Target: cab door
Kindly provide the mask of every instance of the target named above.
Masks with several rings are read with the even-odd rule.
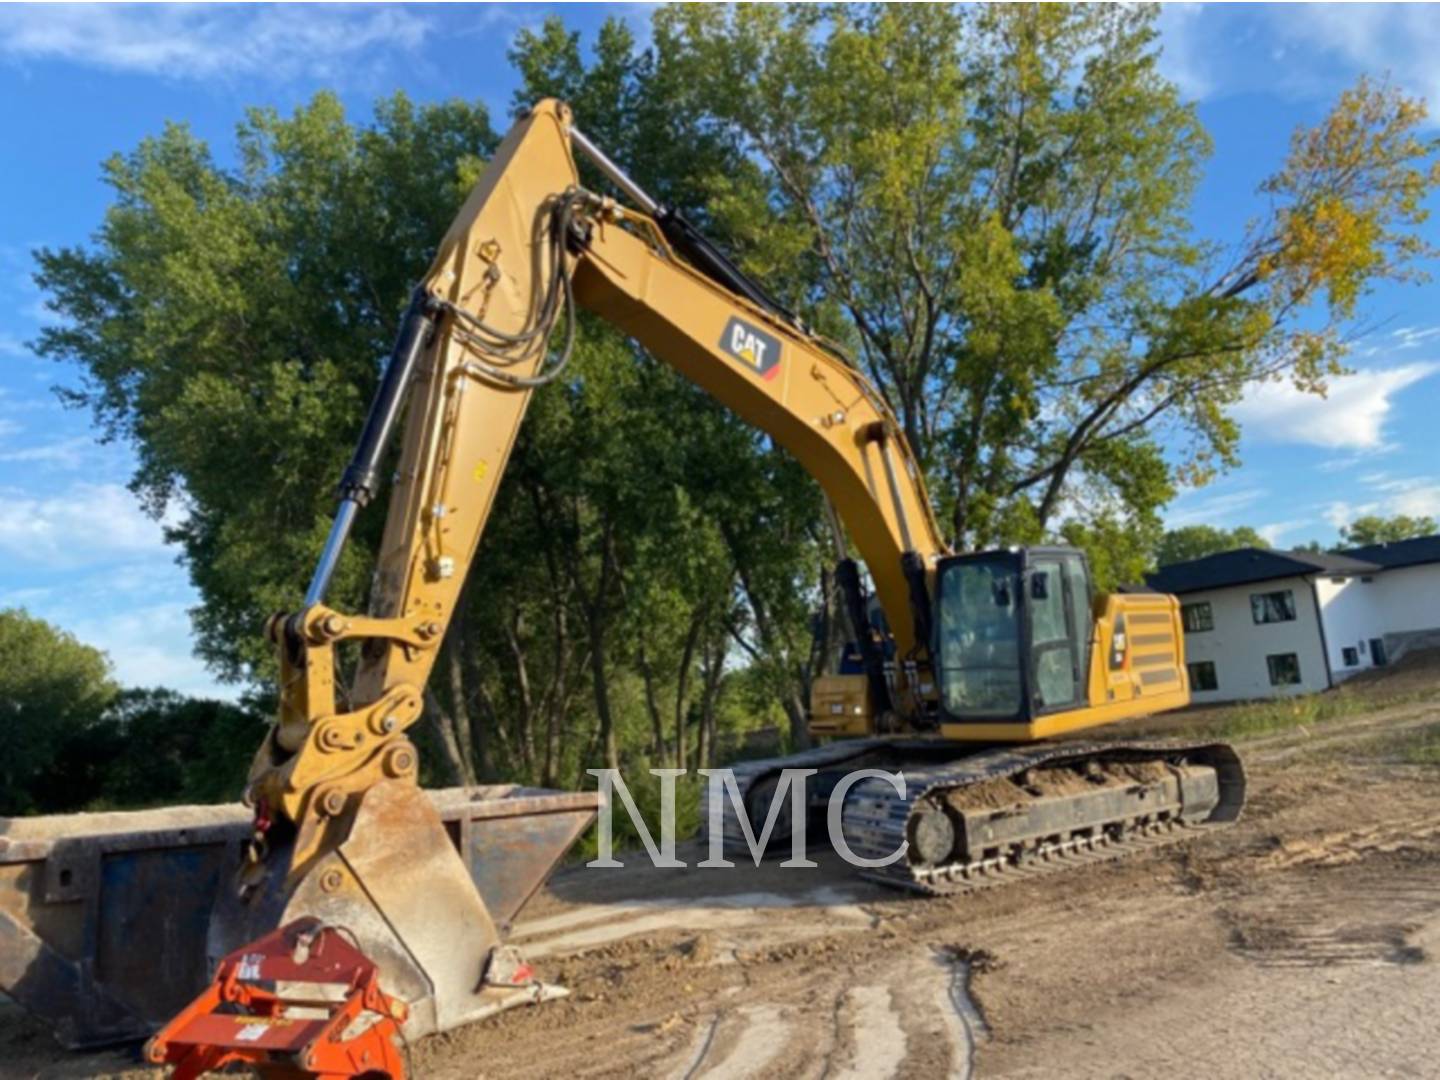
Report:
[[[1029,647],[1029,684],[1032,716],[1079,707],[1084,701],[1085,654],[1088,643],[1090,596],[1085,564],[1078,552],[1032,552],[1027,564],[1025,586]]]

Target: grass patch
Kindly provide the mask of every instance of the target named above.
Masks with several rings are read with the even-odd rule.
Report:
[[[658,846],[661,842],[661,780],[643,769],[623,770],[622,776],[654,843]],[[700,827],[700,799],[704,778],[693,772],[675,779],[675,836],[678,844],[698,835]],[[611,813],[613,851],[619,858],[622,851],[644,851],[644,843],[618,790],[613,795]],[[598,823],[591,826],[572,849],[572,858],[583,863],[598,856]]]
[[[1422,728],[1414,738],[1405,740],[1400,749],[1401,760],[1408,764],[1440,766],[1440,725]]]
[[[1440,766],[1440,722],[1398,731],[1378,730],[1361,738],[1346,741],[1342,744],[1325,746],[1316,751],[1317,760],[1339,763],[1362,761],[1380,764],[1398,764],[1428,766]]]
[[[1194,725],[1197,734],[1222,739],[1240,739],[1260,737],[1324,723],[1331,720],[1374,712],[1384,708],[1434,698],[1434,692],[1429,690],[1390,694],[1367,693],[1342,687],[1331,691],[1282,699],[1248,702],[1217,710]]]

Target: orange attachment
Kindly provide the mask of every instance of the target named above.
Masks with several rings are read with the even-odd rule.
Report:
[[[377,965],[363,954],[343,930],[308,917],[290,923],[223,958],[210,986],[147,1043],[144,1056],[154,1064],[174,1064],[172,1080],[187,1080],[236,1062],[250,1065],[261,1077],[330,1080],[363,1076],[404,1080],[406,1071],[395,1041],[407,1014],[406,1005],[380,990]],[[297,987],[313,996],[293,996]]]

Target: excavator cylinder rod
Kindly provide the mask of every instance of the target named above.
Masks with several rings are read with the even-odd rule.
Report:
[[[367,505],[377,492],[381,462],[394,432],[415,366],[434,329],[427,298],[417,291],[406,313],[356,448],[340,482],[340,500],[329,535],[306,593],[305,604],[307,608],[322,602],[359,509]]]
[[[609,180],[641,211],[653,216],[660,210],[659,204],[647,193],[617,164],[587,136],[572,124],[570,131],[570,138],[573,146],[584,154],[599,170]]]

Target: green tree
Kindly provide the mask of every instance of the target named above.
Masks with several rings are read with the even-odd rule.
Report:
[[[1271,545],[1253,528],[1242,526],[1230,530],[1204,525],[1193,525],[1166,531],[1156,549],[1155,560],[1159,567],[1201,558],[1209,555],[1246,547],[1268,549]]]
[[[40,797],[44,810],[55,812],[94,808],[136,808],[181,803],[211,803],[233,801],[241,792],[253,753],[263,734],[264,718],[246,708],[223,702],[192,698],[164,689],[128,689],[120,691],[97,720],[69,734],[44,778]]]
[[[1406,277],[1426,248],[1413,231],[1436,174],[1418,103],[1363,82],[1317,127],[1298,133],[1247,235],[1197,241],[1186,214],[1209,142],[1193,110],[1158,73],[1153,11],[1141,7],[745,6],[661,8],[643,50],[620,22],[607,22],[589,50],[555,18],[515,39],[521,101],[550,93],[574,102],[582,126],[654,192],[700,223],[812,323],[848,348],[894,406],[960,547],[1067,537],[1087,546],[1104,582],[1135,580],[1160,537],[1160,510],[1180,481],[1197,482],[1236,460],[1238,429],[1227,410],[1250,380],[1282,377],[1314,390],[1339,366],[1344,326],[1374,280]],[[91,245],[39,253],[39,279],[63,321],[42,334],[40,352],[82,365],[86,381],[70,395],[140,454],[135,486],[152,510],[175,509],[174,539],[204,600],[197,619],[204,655],[225,677],[266,679],[273,666],[258,629],[268,613],[295,605],[326,530],[335,479],[358,428],[409,288],[496,140],[484,108],[460,102],[418,108],[400,96],[381,102],[371,123],[355,124],[323,93],[289,117],[253,110],[240,127],[238,165],[224,169],[185,128],[174,126],[106,164],[115,199]],[[818,492],[793,462],[606,326],[586,319],[570,379],[537,394],[429,697],[431,766],[452,776],[505,774],[556,781],[621,756],[689,756],[711,717],[732,722],[727,656],[745,657],[747,691],[764,684],[801,738],[806,690],[826,651],[829,544]],[[334,602],[360,607],[381,515],[367,514],[339,572]]]
[[[1127,6],[951,5],[678,6],[655,14],[657,66],[680,91],[676,109],[730,140],[732,151],[706,184],[714,217],[738,240],[746,267],[782,285],[794,303],[850,348],[893,405],[962,547],[1036,540],[1074,521],[1103,536],[1115,520],[1149,527],[1179,480],[1194,482],[1236,462],[1239,430],[1228,410],[1251,381],[1283,378],[1312,391],[1340,367],[1345,325],[1375,280],[1408,277],[1428,248],[1416,230],[1437,177],[1434,138],[1422,135],[1424,104],[1362,80],[1317,127],[1297,132],[1288,156],[1262,187],[1256,222],[1244,236],[1196,240],[1187,213],[1209,143],[1194,110],[1159,72],[1154,9]]]
[[[46,809],[44,794],[46,780],[66,742],[96,723],[117,692],[105,654],[76,640],[73,636],[19,609],[0,610],[0,723],[5,733],[5,752],[0,763],[0,813],[14,814]]]
[[[1346,547],[1357,547],[1398,541],[1435,534],[1437,529],[1434,517],[1397,515],[1388,518],[1380,515],[1365,515],[1340,529],[1341,544]]]
[[[177,124],[104,165],[114,199],[91,247],[40,251],[38,280],[65,321],[42,332],[41,354],[81,361],[86,380],[67,397],[91,408],[104,434],[133,442],[140,459],[133,486],[151,510],[184,509],[170,533],[204,599],[196,617],[200,652],[225,679],[272,671],[270,651],[259,630],[270,613],[294,607],[327,530],[336,479],[347,458],[410,289],[467,190],[477,159],[496,143],[484,107],[457,102],[418,108],[400,94],[379,104],[371,127],[352,127],[335,97],[323,93],[287,119],[268,109],[251,109],[238,131],[238,166],[223,170],[187,128]],[[361,603],[380,515],[368,515],[337,580],[336,602]]]
[[[133,442],[140,460],[132,486],[155,514],[183,508],[170,534],[204,600],[195,615],[199,651],[223,679],[267,679],[275,669],[260,628],[270,613],[294,608],[328,529],[335,482],[353,444],[409,291],[496,140],[483,106],[458,102],[416,107],[401,94],[379,103],[371,126],[352,126],[334,95],[320,94],[287,119],[268,109],[251,109],[239,129],[235,168],[219,168],[207,146],[178,124],[104,165],[115,198],[91,247],[39,251],[37,277],[66,321],[41,335],[40,353],[82,361],[86,380],[66,396],[91,408],[104,434]],[[332,600],[342,606],[361,607],[383,515],[366,514],[336,576]]]
[[[809,630],[809,612],[827,599],[816,549],[814,523],[824,519],[818,491],[796,464],[699,391],[600,320],[585,320],[591,358],[609,356],[608,371],[584,358],[585,373],[564,397],[537,403],[542,418],[528,421],[519,450],[543,446],[545,451],[526,455],[520,479],[547,510],[535,520],[546,542],[564,545],[555,561],[569,567],[582,625],[590,629],[588,657],[602,732],[627,721],[610,717],[598,659],[604,652],[640,676],[651,754],[709,754],[729,641],[764,671],[788,718],[792,741],[804,742],[809,681],[819,669]],[[646,189],[716,231],[706,196],[709,179],[727,162],[728,143],[707,131],[702,118],[677,108],[679,73],[636,49],[630,32],[618,21],[604,25],[587,60],[579,36],[551,17],[538,31],[518,34],[511,57],[524,79],[514,104],[552,95],[571,102],[585,131],[615,153]],[[599,619],[618,632],[611,643],[593,634]],[[586,171],[584,181],[598,187],[604,179]],[[570,523],[567,529],[544,528],[556,520]],[[632,718],[629,724],[632,744],[640,733]]]

